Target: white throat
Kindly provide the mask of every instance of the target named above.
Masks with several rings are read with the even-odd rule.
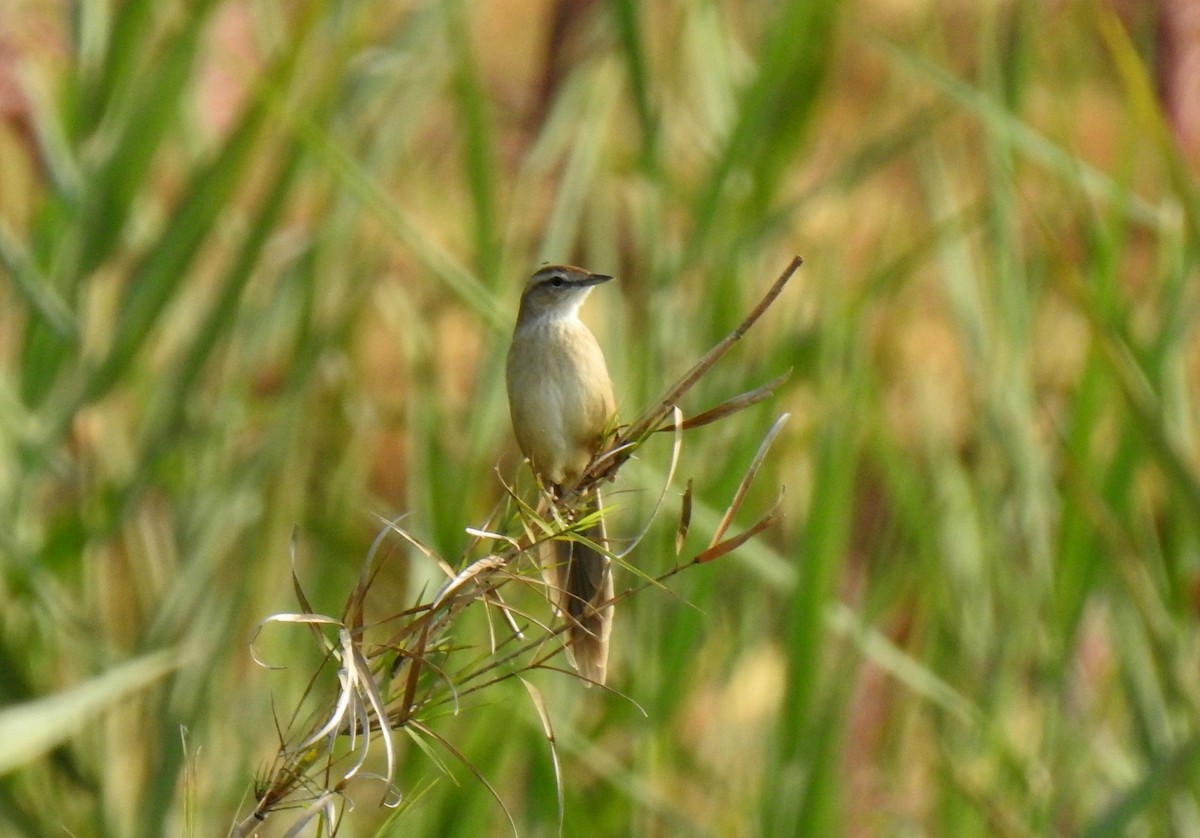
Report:
[[[580,322],[578,314],[583,303],[590,292],[590,288],[559,301],[554,305],[546,307],[537,312],[520,325],[521,330],[569,323]]]

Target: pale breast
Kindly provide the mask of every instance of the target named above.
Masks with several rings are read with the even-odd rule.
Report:
[[[599,446],[602,434],[614,411],[612,388],[602,353],[593,335],[580,321],[573,319],[537,325],[517,332],[508,356],[507,379],[511,417],[519,446],[542,478],[557,484],[569,484],[577,478]]]

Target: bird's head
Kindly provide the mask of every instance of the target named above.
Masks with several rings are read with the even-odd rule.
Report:
[[[519,321],[526,323],[545,318],[555,319],[574,316],[593,286],[611,280],[612,276],[593,273],[577,267],[562,265],[552,265],[541,268],[529,279],[522,294]]]

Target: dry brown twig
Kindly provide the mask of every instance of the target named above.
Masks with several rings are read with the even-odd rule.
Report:
[[[400,806],[404,801],[392,783],[397,755],[393,734],[400,729],[461,761],[504,805],[485,779],[451,743],[432,730],[422,715],[451,706],[456,713],[463,698],[535,668],[569,672],[552,664],[564,649],[561,636],[565,627],[510,603],[501,593],[507,585],[538,589],[539,600],[556,600],[536,572],[522,571],[522,556],[534,556],[543,541],[577,536],[592,523],[585,517],[548,519],[511,487],[505,486],[520,530],[513,536],[490,523],[466,530],[474,540],[466,555],[480,555],[458,570],[394,521],[388,521],[368,553],[362,573],[339,618],[316,614],[293,571],[293,584],[300,612],[268,616],[258,628],[275,623],[307,625],[325,652],[325,663],[336,667],[336,695],[311,717],[301,721],[300,707],[319,697],[319,672],[314,674],[293,716],[279,728],[280,747],[270,768],[256,785],[254,810],[232,827],[231,835],[250,836],[275,812],[298,809],[301,813],[287,835],[316,820],[320,834],[335,835],[342,812],[345,787],[356,778],[370,778],[382,784],[381,805]],[[788,378],[788,373],[686,419],[677,404],[732,346],[747,333],[779,295],[803,261],[796,256],[738,327],[707,353],[630,426],[618,428],[562,505],[613,479],[635,451],[658,431],[676,435],[671,467],[652,522],[674,475],[683,432],[724,419],[770,396]],[[372,626],[364,617],[367,596],[384,560],[380,547],[390,534],[442,568],[448,580],[431,598]],[[765,436],[708,546],[656,576],[640,574],[636,583],[614,597],[614,603],[663,583],[684,569],[725,556],[774,523],[779,517],[779,500],[754,523],[736,535],[726,535],[786,417],[784,413]],[[482,653],[477,645],[455,643],[451,629],[464,610],[481,606],[488,615],[499,614],[508,630],[500,637],[489,618],[489,644]],[[522,678],[547,737],[560,783],[561,773],[550,720],[537,688]],[[681,553],[690,527],[692,486],[688,480],[676,533],[676,553]],[[383,775],[364,771],[372,743],[383,742],[385,766]],[[397,626],[383,643],[367,640],[386,625]],[[628,555],[645,535],[643,531],[621,555]],[[564,805],[559,787],[559,817]]]

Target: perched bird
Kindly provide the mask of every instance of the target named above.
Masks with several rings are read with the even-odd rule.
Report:
[[[612,278],[575,267],[556,265],[537,270],[525,286],[507,360],[507,386],[512,423],[517,441],[539,479],[557,500],[573,489],[609,430],[615,413],[612,385],[601,349],[592,333],[577,316],[581,306],[593,287]],[[609,557],[569,538],[554,541],[554,567],[551,576],[558,592],[558,606],[568,620],[568,653],[582,677],[601,685],[605,682],[612,611],[613,584]],[[599,492],[593,488],[576,509],[584,516],[601,510]],[[579,535],[604,548],[606,544],[603,519]]]

